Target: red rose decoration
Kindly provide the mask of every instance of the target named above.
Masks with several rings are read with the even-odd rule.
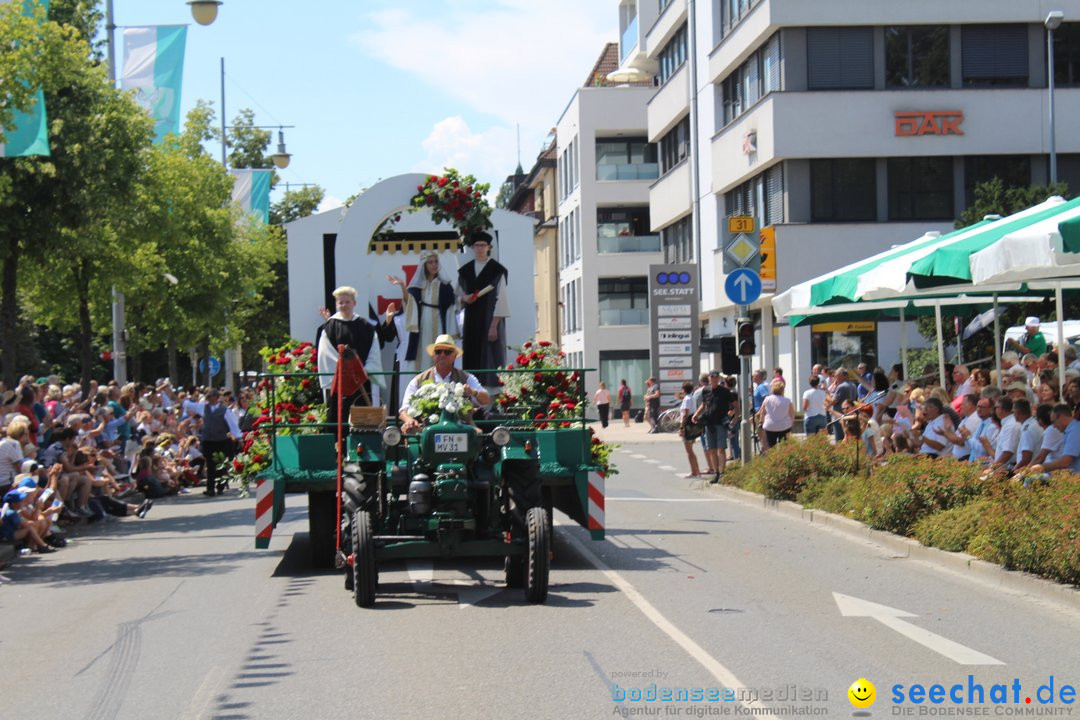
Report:
[[[443,177],[438,179],[437,183],[439,188],[444,187],[445,187],[448,181],[447,178]]]
[[[261,454],[257,454],[252,458],[253,462],[258,463],[264,462],[266,458]]]
[[[532,347],[532,345],[531,341],[526,341],[522,347],[527,349]]]
[[[548,386],[546,389],[547,394],[552,397],[556,396],[557,392],[556,388],[552,386]]]
[[[542,340],[537,342],[540,347],[547,347],[551,346],[552,343],[550,341]]]

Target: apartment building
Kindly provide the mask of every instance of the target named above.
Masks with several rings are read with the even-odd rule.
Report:
[[[650,229],[649,187],[659,176],[656,148],[647,139],[646,103],[654,91],[651,81],[617,84],[607,78],[619,65],[618,44],[608,43],[582,88],[578,88],[556,124],[558,234],[558,281],[561,345],[572,365],[600,370],[589,378],[590,391],[600,379],[612,385],[625,378],[635,393],[635,407],[640,407],[644,383],[649,374],[649,349],[648,266],[662,261],[660,237]]]
[[[1048,181],[1049,151],[1047,15],[1061,10],[1064,21],[1054,32],[1057,176],[1080,190],[1080,127],[1073,120],[1080,110],[1080,0],[904,0],[620,0],[621,72],[658,83],[647,104],[647,140],[657,146],[659,176],[649,189],[651,231],[659,234],[665,260],[697,262],[701,268],[703,336],[727,335],[733,331],[736,308],[723,296],[722,256],[727,216],[752,215],[760,228],[773,228],[776,292],[932,230],[947,231],[970,201],[976,184],[996,176],[1012,184],[1041,184]],[[789,377],[805,380],[811,363],[861,359],[871,363],[892,363],[899,355],[899,326],[895,323],[863,323],[845,329],[830,326],[790,329],[772,316],[769,291],[751,308],[759,330],[757,365],[784,367]]]

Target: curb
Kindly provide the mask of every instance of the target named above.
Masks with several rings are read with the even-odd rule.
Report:
[[[742,502],[761,505],[765,510],[773,511],[790,518],[827,527],[853,539],[872,542],[893,551],[900,557],[920,561],[961,574],[965,574],[985,584],[1063,604],[1076,611],[1080,611],[1080,589],[1019,571],[1012,571],[962,552],[951,552],[923,545],[916,540],[873,529],[856,520],[829,512],[803,507],[796,502],[775,500],[733,486],[716,486],[716,491]]]

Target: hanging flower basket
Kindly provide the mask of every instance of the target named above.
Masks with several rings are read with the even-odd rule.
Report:
[[[417,188],[417,192],[411,197],[408,212],[413,213],[429,209],[433,219],[437,224],[447,223],[453,226],[465,244],[471,233],[493,227],[490,219],[492,208],[485,197],[491,186],[486,183],[478,183],[473,175],[461,175],[454,168],[445,168],[443,175],[430,175]],[[386,241],[393,237],[395,225],[401,220],[401,214],[395,214],[383,221],[374,234],[375,240]]]

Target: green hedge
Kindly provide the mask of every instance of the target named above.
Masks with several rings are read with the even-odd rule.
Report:
[[[924,544],[952,551],[964,551],[1011,569],[1022,570],[1067,583],[1080,584],[1080,476],[1057,472],[1048,483],[1024,488],[1020,482],[997,477],[983,478],[984,467],[944,458],[938,460],[900,454],[867,472],[864,459],[856,473],[854,442],[833,446],[822,434],[799,441],[784,442],[745,467],[734,468],[725,474],[723,481],[774,499],[795,500],[808,507],[830,511],[860,520],[872,528],[914,537]]]

